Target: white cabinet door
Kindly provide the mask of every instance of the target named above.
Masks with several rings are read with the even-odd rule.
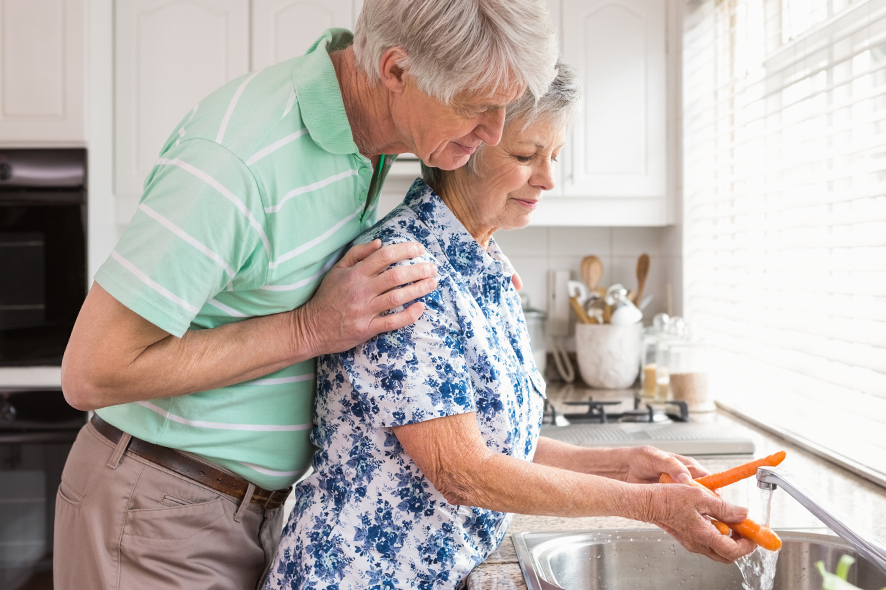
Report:
[[[115,123],[115,191],[117,196],[132,197],[141,195],[144,180],[151,169],[163,144],[185,114],[196,106],[199,100],[225,83],[249,71],[249,2],[245,0],[118,0],[116,4]]]
[[[0,0],[0,138],[4,145],[21,145],[84,144],[85,140],[85,42],[86,20],[85,0]]]
[[[560,38],[563,59],[575,69],[583,86],[584,98],[581,112],[570,134],[561,159],[561,190],[555,192],[533,217],[534,225],[595,225],[620,226],[664,225],[672,221],[672,188],[669,182],[670,163],[675,154],[669,152],[668,135],[669,97],[668,76],[676,71],[676,60],[668,58],[668,11],[676,4],[665,0],[549,0]]]
[[[257,70],[290,58],[304,54],[325,29],[337,27],[352,29],[356,18],[354,0],[252,0],[252,69]]]
[[[567,162],[565,194],[581,196],[664,196],[666,189],[667,152],[666,129],[667,105],[666,52],[666,3],[662,0],[563,0],[563,28],[562,33],[564,58],[576,68],[583,79],[585,98],[581,117],[575,129],[571,156]]]

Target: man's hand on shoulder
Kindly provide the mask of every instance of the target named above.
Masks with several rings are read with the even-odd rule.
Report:
[[[432,262],[390,267],[400,262],[420,256],[425,252],[422,245],[412,242],[382,246],[380,239],[369,243],[353,246],[327,274],[314,297],[305,305],[293,311],[293,331],[294,345],[302,346],[305,341],[311,342],[314,350],[319,354],[345,351],[358,345],[381,333],[398,329],[416,322],[424,310],[424,304],[415,303],[400,312],[384,315],[389,311],[432,292],[436,287],[437,268]]]

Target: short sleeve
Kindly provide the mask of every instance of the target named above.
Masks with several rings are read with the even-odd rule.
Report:
[[[445,289],[445,281],[441,281],[437,290],[419,300],[425,304],[425,311],[416,323],[398,330],[381,334],[352,350],[338,355],[363,409],[364,414],[374,428],[391,427],[426,421],[436,418],[477,411],[474,394],[469,375],[461,330],[455,309],[447,303],[442,293]]]
[[[146,183],[144,193],[133,219],[109,258],[96,274],[96,281],[121,303],[160,328],[178,337],[183,335],[204,304],[223,289],[259,287],[267,276],[268,241],[264,228],[264,211],[258,185],[246,165],[222,146],[203,139],[193,139],[171,149],[158,161]]]

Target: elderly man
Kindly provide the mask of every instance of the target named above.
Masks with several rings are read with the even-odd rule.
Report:
[[[345,250],[354,237],[375,223],[377,198],[393,153],[415,152],[426,164],[448,170],[462,166],[480,144],[500,141],[506,105],[525,92],[542,95],[555,73],[556,47],[544,0],[366,0],[355,33],[330,29],[302,56],[235,80],[202,100],[172,133],[146,182],[144,195],[132,223],[96,277],[73,332],[64,358],[62,380],[66,398],[77,408],[98,410],[71,450],[58,494],[55,545],[56,589],[253,588],[261,581],[278,542],[282,504],[290,485],[308,469],[313,450],[309,440],[316,355],[349,349],[377,334],[412,324],[424,310],[418,302],[395,314],[387,312],[434,290],[436,267],[428,263],[385,270],[424,251],[417,243],[381,247],[378,241]]]

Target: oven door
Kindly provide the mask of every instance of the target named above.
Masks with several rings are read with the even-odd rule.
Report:
[[[0,366],[59,365],[69,336],[86,293],[86,269],[85,206],[83,193],[79,191],[36,191],[0,192],[0,316]]]
[[[47,590],[52,588],[52,563],[55,499],[65,461],[79,430],[86,421],[86,413],[75,410],[66,404],[60,391],[22,391],[0,393],[0,588],[7,590]]]

